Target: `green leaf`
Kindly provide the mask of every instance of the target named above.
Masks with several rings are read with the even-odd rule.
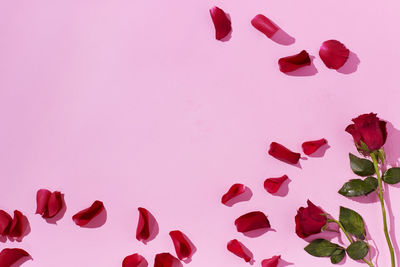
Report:
[[[375,172],[374,166],[372,162],[366,159],[360,158],[350,153],[349,152],[350,164],[351,168],[354,173],[360,176],[364,176],[373,175]]]
[[[340,246],[329,241],[324,239],[317,239],[315,240],[314,240],[308,245],[304,248],[306,252],[307,252],[311,255],[318,257],[328,257],[332,255]]]
[[[345,256],[345,250],[342,248],[338,248],[330,257],[331,263],[336,264],[341,262]]]
[[[373,177],[368,177],[364,180],[358,179],[353,179],[346,182],[338,192],[340,194],[344,196],[351,197],[359,196],[363,195],[367,195],[372,192],[377,188],[378,184],[377,179]]]
[[[347,250],[347,253],[350,257],[351,258],[355,260],[360,260],[364,258],[368,253],[369,249],[367,244],[365,242],[361,241],[356,241],[348,246],[346,252]]]
[[[390,184],[395,184],[400,182],[400,168],[398,167],[394,167],[389,169],[384,173],[383,178],[384,182]]]
[[[340,209],[339,221],[343,226],[347,232],[353,235],[358,237],[366,235],[365,234],[365,229],[364,222],[361,216],[356,212],[350,209],[341,206]]]

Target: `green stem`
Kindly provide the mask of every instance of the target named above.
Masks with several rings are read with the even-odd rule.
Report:
[[[389,236],[387,222],[385,205],[384,204],[384,200],[382,186],[382,179],[381,177],[377,159],[375,154],[371,153],[370,155],[373,162],[378,181],[378,196],[380,201],[382,213],[383,220],[384,232],[388,246],[390,251],[391,259],[391,267],[395,267],[395,259],[394,250]],[[384,164],[382,161],[382,165]]]

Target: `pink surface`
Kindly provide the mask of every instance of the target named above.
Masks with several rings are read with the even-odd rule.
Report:
[[[340,205],[355,209],[364,217],[371,235],[379,249],[378,266],[389,266],[388,252],[383,236],[379,205],[374,197],[367,198],[372,204],[362,203],[345,198],[336,193],[343,183],[354,176],[349,168],[347,152],[355,152],[350,135],[343,131],[352,117],[374,110],[382,118],[391,122],[386,150],[391,164],[399,164],[400,153],[399,78],[399,1],[289,1],[182,1],[84,1],[0,1],[0,171],[1,183],[0,208],[10,212],[17,208],[29,217],[31,232],[20,242],[0,242],[0,247],[20,247],[26,249],[35,260],[24,263],[25,267],[120,266],[124,257],[133,253],[143,254],[152,266],[154,255],[160,252],[175,253],[168,232],[177,229],[183,231],[198,248],[189,266],[248,266],[244,261],[226,251],[226,243],[235,237],[251,249],[258,267],[262,259],[278,254],[295,266],[331,266],[329,259],[311,257],[302,250],[307,243],[294,234],[294,218],[297,209],[309,199],[337,217]],[[322,138],[328,139],[330,147],[323,157],[303,159],[299,168],[280,162],[267,155],[266,150],[271,141],[277,141],[296,151],[300,151],[302,142]],[[35,195],[38,188],[63,191],[67,205],[65,216],[55,224],[50,224],[34,213],[36,209]],[[342,74],[326,68],[318,56],[319,46],[324,40],[339,39],[354,53]],[[314,64],[318,74],[306,77],[289,76],[279,72],[277,58],[297,53],[303,49],[315,56]],[[250,238],[236,232],[234,221],[240,214],[259,209],[266,213],[274,229],[257,238]],[[97,199],[103,201],[107,211],[107,221],[101,228],[80,229],[72,222],[71,216]],[[262,12],[296,40],[291,46],[278,45],[250,26],[250,19]],[[159,224],[159,235],[146,245],[135,239],[139,205],[153,212]],[[232,18],[233,32],[228,42],[217,42],[208,9],[214,5],[222,7]],[[253,192],[252,200],[227,207],[220,203],[221,196],[235,182],[245,183]],[[286,174],[291,178],[287,196],[272,196],[264,190],[263,183],[266,177],[276,177]],[[389,186],[392,215],[391,226],[397,225],[397,238],[393,238],[397,253],[400,240],[400,187]],[[346,266],[363,266],[347,257]]]

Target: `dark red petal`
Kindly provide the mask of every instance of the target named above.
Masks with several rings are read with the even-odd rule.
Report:
[[[169,253],[160,253],[155,256],[154,267],[177,267],[182,266],[181,262],[176,258]]]
[[[308,141],[303,143],[302,146],[303,151],[306,155],[310,155],[320,148],[322,146],[326,144],[327,144],[327,140],[323,138],[323,139],[312,141]]]
[[[295,217],[296,229],[296,233],[299,237],[304,238],[314,234],[320,233],[327,222],[327,220],[325,216],[322,215],[324,214],[323,210],[316,206],[310,201],[307,201],[308,207],[301,207],[299,208]]]
[[[227,204],[227,202],[236,197],[244,193],[245,193],[246,187],[242,184],[233,184],[228,191],[228,192],[223,195],[222,198],[221,202],[224,204]]]
[[[243,215],[236,219],[235,222],[236,228],[237,226],[237,231],[242,233],[265,228],[270,228],[270,224],[269,221],[264,213],[259,211],[255,211]]]
[[[23,215],[20,211],[16,210],[14,211],[14,215],[11,226],[10,227],[9,236],[12,237],[17,238],[22,237],[23,233],[25,228]]]
[[[383,143],[385,143],[387,138],[387,131],[386,126],[387,122],[385,121],[380,120],[379,123],[383,137]]]
[[[262,14],[258,14],[251,20],[251,24],[258,30],[265,34],[268,38],[270,38],[278,31],[279,27],[276,26],[273,22],[263,15]]]
[[[266,179],[264,183],[264,187],[269,193],[273,194],[277,192],[282,184],[288,179],[288,176],[286,175],[281,176],[283,177],[274,178],[270,178]]]
[[[356,145],[360,145],[361,138],[362,138],[360,133],[355,129],[355,125],[353,124],[351,124],[346,127],[345,131],[351,134],[353,138]]]
[[[12,217],[6,212],[2,210],[0,210],[0,235],[4,235],[4,236],[8,234],[9,232],[10,227],[12,222]]]
[[[214,7],[210,9],[210,13],[212,20],[213,21],[216,33],[216,40],[220,40],[224,38],[232,31],[231,22],[226,13],[221,9],[215,6]]]
[[[36,214],[44,215],[47,211],[48,200],[49,200],[51,193],[49,190],[45,189],[41,189],[37,191],[36,199],[37,205]]]
[[[28,257],[30,256],[25,250],[16,248],[4,248],[0,253],[0,267],[11,267],[11,266],[22,258],[24,257]]]
[[[273,142],[270,144],[270,148],[268,152],[270,155],[279,160],[292,164],[297,164],[300,158],[300,153],[297,153],[293,152],[282,145],[275,142]]]
[[[150,220],[152,216],[150,212],[146,209],[141,207],[138,208],[139,212],[139,217],[136,234],[136,239],[143,242],[147,241],[150,237],[152,231],[151,226]]]
[[[279,255],[277,256],[273,256],[273,257],[268,259],[264,259],[261,263],[262,267],[277,267],[280,259],[282,257]]]
[[[320,57],[326,66],[331,69],[338,69],[344,65],[347,60],[349,56],[350,51],[340,42],[336,40],[329,40],[324,42],[320,48],[320,49],[319,53]]]
[[[57,191],[51,193],[50,197],[48,201],[48,214],[47,218],[51,218],[55,216],[61,210],[63,205],[62,201],[62,197],[61,192]]]
[[[88,224],[91,220],[101,213],[104,209],[104,206],[102,201],[96,200],[90,207],[79,212],[75,214],[72,218],[75,223],[79,226],[84,226]]]
[[[184,260],[189,259],[192,257],[194,251],[192,249],[191,242],[185,234],[178,230],[174,230],[176,231],[171,231],[169,234],[173,242],[175,249],[177,255],[180,260]]]
[[[246,247],[240,242],[236,239],[232,239],[234,240],[229,241],[227,245],[227,249],[234,254],[239,257],[244,259],[246,262],[250,262],[252,260],[253,256],[252,254],[247,247]]]
[[[148,263],[146,259],[142,256],[136,253],[135,253],[124,258],[122,265],[122,267],[147,267],[148,265]]]
[[[298,69],[302,67],[311,65],[311,60],[309,54],[304,50],[303,50],[298,54],[286,57],[280,58],[278,62],[280,69],[280,71],[284,73],[291,72]]]

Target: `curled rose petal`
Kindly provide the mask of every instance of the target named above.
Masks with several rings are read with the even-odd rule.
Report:
[[[177,255],[180,260],[186,260],[191,258],[193,254],[192,246],[190,241],[187,236],[180,231],[178,230],[174,230],[176,231],[171,231],[169,234],[173,242],[175,249]]]
[[[221,9],[215,6],[214,7],[210,9],[210,14],[215,28],[216,34],[216,40],[220,40],[224,38],[232,31],[231,22],[226,13]]]
[[[154,267],[181,267],[182,265],[180,261],[169,253],[160,253],[155,256]]]
[[[4,235],[2,236],[8,235],[9,231],[12,221],[12,217],[6,212],[2,210],[0,210],[0,235]]]
[[[104,206],[102,201],[96,200],[90,207],[79,212],[75,214],[72,218],[75,223],[79,226],[85,226],[104,210]]]
[[[322,146],[326,144],[327,144],[327,140],[323,138],[319,140],[317,140],[304,142],[302,145],[303,152],[307,155],[311,155],[312,154]]]
[[[238,232],[242,232],[243,233],[259,229],[269,228],[271,227],[269,221],[264,213],[260,211],[255,211],[243,215],[236,219],[235,222],[236,227]]]
[[[265,34],[268,38],[271,38],[279,29],[273,22],[263,15],[262,14],[258,14],[251,20],[251,24],[258,30]]]
[[[16,248],[4,248],[0,253],[0,267],[10,267],[15,263],[24,257],[28,257],[30,256],[25,250]]]
[[[313,204],[311,201],[307,200],[308,207],[301,207],[299,208],[295,217],[296,229],[296,234],[301,238],[305,238],[311,235],[315,234],[320,233],[327,222],[326,216],[323,216],[324,213],[322,209]]]
[[[343,66],[348,59],[350,52],[350,50],[345,47],[342,43],[336,40],[329,40],[324,42],[321,46],[319,53],[320,57],[326,66],[331,69],[338,69]]]
[[[309,54],[304,50],[303,50],[298,54],[286,57],[280,58],[278,62],[280,69],[281,72],[285,73],[294,71],[302,67],[311,65],[311,60]]]
[[[227,193],[225,193],[222,197],[221,202],[226,205],[229,201],[238,196],[246,192],[246,187],[242,184],[240,184],[236,183],[238,184],[233,184],[230,188]]]
[[[136,253],[125,257],[122,264],[122,267],[147,267],[148,265],[148,263],[146,259],[142,256]]]
[[[45,189],[41,189],[37,191],[36,199],[37,205],[36,214],[44,215],[47,211],[48,202],[50,197],[51,193],[49,190]]]
[[[273,256],[273,257],[268,259],[264,259],[261,263],[262,267],[277,267],[280,259],[282,257],[279,255],[277,256]]]
[[[264,187],[266,190],[268,192],[272,194],[276,193],[284,182],[288,179],[288,176],[286,175],[281,176],[283,177],[274,178],[270,178],[266,179],[264,183]]]
[[[156,224],[154,217],[147,209],[140,207],[138,209],[139,213],[139,217],[138,222],[136,234],[136,239],[143,242],[144,243],[150,240],[151,239],[151,235],[155,230],[154,228]]]
[[[268,152],[270,155],[279,160],[283,161],[287,163],[293,164],[297,164],[300,158],[300,153],[297,153],[293,152],[282,145],[275,142],[273,142],[270,144],[270,148]]]
[[[62,208],[63,204],[62,201],[62,197],[61,192],[57,191],[51,193],[50,197],[48,201],[48,218],[51,218],[58,214],[58,213]]]
[[[249,249],[242,244],[241,242],[236,239],[232,239],[234,240],[229,241],[227,245],[227,249],[234,254],[239,257],[244,259],[246,261],[244,262],[249,262],[252,260],[253,256]]]
[[[38,190],[36,199],[37,201],[37,205],[36,214],[40,214],[44,218],[53,218],[62,209],[63,205],[62,197],[61,192],[57,191],[56,191],[52,193],[48,190],[46,189],[42,189]]]
[[[25,227],[24,218],[23,214],[21,212],[17,210],[15,210],[14,213],[14,215],[11,226],[10,225],[9,236],[11,237],[18,238],[22,237]]]

